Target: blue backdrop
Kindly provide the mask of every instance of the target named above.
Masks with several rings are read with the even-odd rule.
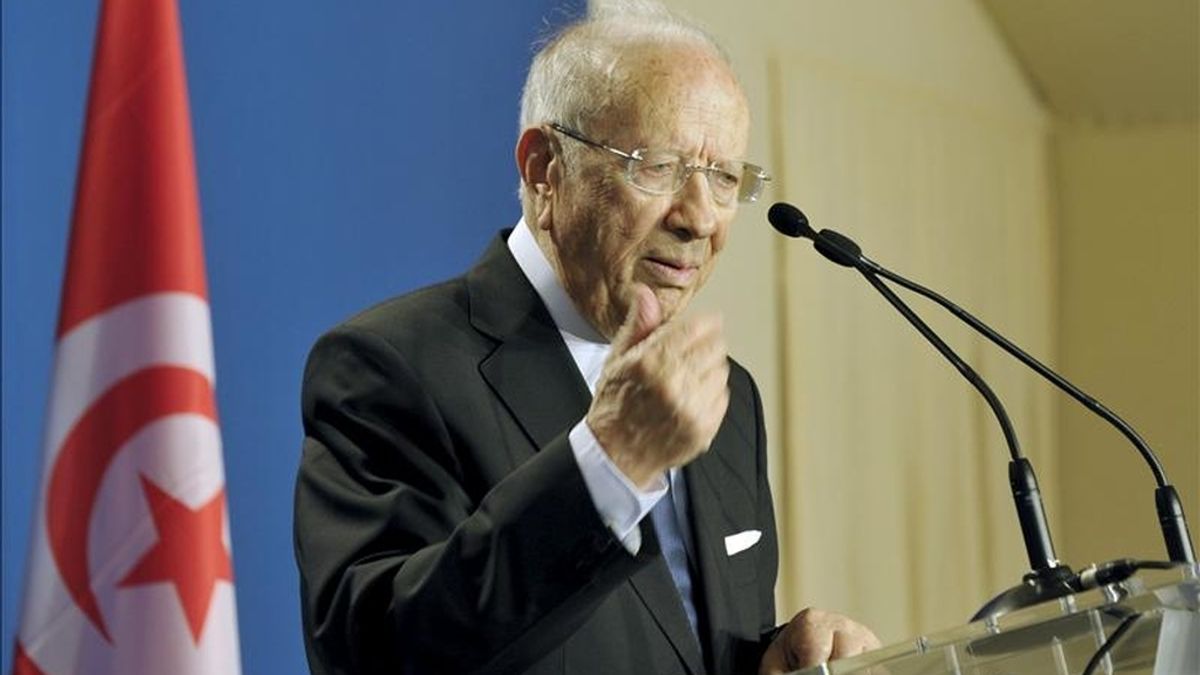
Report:
[[[308,348],[321,331],[368,304],[464,270],[496,231],[519,218],[513,157],[520,89],[536,37],[580,13],[583,0],[449,3],[180,0],[215,337],[218,403],[223,434],[244,672],[256,674],[305,672],[291,536],[291,494],[301,437],[298,410],[298,381]],[[3,1],[2,370],[2,673],[10,672],[37,479],[61,279],[83,120],[98,2]]]

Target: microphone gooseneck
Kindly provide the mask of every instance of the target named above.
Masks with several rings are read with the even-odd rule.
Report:
[[[934,301],[1015,358],[1019,360],[1093,412],[1114,426],[1133,443],[1149,466],[1158,485],[1167,485],[1165,474],[1157,457],[1142,438],[1128,423],[1090,396],[1080,390],[1064,378],[968,312],[935,291],[881,267],[875,270],[882,276],[899,285]]]
[[[1036,478],[1031,465],[1023,456],[1006,412],[990,388],[906,305],[878,277],[884,278],[933,300],[1117,428],[1132,441],[1150,466],[1158,485],[1155,495],[1157,512],[1169,556],[1174,562],[1195,563],[1195,555],[1182,506],[1176,491],[1166,480],[1161,465],[1144,440],[1123,420],[969,313],[935,292],[884,268],[863,255],[861,249],[852,239],[832,230],[814,231],[804,214],[793,205],[778,202],[769,209],[768,218],[775,229],[789,237],[811,239],[817,251],[836,264],[856,269],[929,341],[934,345],[985,398],[1000,422],[1012,459],[1009,466],[1009,479],[1024,541],[1032,570],[1020,584],[992,599],[971,620],[976,620],[1082,590],[1084,582],[1056,559]]]
[[[1012,356],[1030,368],[1081,404],[1116,428],[1133,444],[1149,467],[1157,484],[1155,492],[1155,503],[1161,531],[1170,561],[1174,562],[1196,564],[1194,548],[1180,499],[1176,490],[1168,481],[1160,461],[1147,443],[1125,420],[971,314],[936,292],[876,264],[874,271],[889,280],[934,301]]]
[[[860,270],[869,283],[913,325],[919,333],[929,341],[959,372],[971,384],[979,391],[995,415],[1001,427],[1008,448],[1013,461],[1017,461],[1023,459],[1019,441],[1005,408],[994,392],[978,373],[964,361],[905,303],[888,287],[873,274]],[[1036,568],[1039,564],[1031,559],[1031,564]],[[1052,555],[1045,560],[1054,560]]]
[[[1019,441],[1005,408],[988,384],[967,364],[905,303],[873,273],[860,267],[861,274],[878,291],[978,390],[988,404],[1000,424],[1011,457],[1008,469],[1011,492],[1031,571],[1024,578],[1023,583],[1002,593],[988,603],[973,619],[996,615],[1069,594],[1073,591],[1073,572],[1057,560],[1039,487],[1032,465],[1022,454]],[[850,248],[840,248],[838,254],[844,257],[849,255]]]
[[[1014,462],[1022,458],[1019,442],[1005,408],[988,384],[964,361],[901,299],[875,276],[878,266],[863,257],[859,246],[847,237],[831,230],[814,231],[809,224],[807,217],[795,206],[781,202],[775,204],[769,209],[768,218],[777,231],[794,238],[804,237],[814,241],[814,247],[827,258],[839,265],[858,269],[872,286],[910,322],[981,394],[997,418],[1002,429],[1007,445]]]

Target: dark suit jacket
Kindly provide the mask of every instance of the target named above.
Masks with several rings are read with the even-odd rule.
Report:
[[[648,517],[642,524],[643,544],[637,556],[630,555],[597,515],[566,435],[586,413],[591,396],[546,310],[499,236],[468,275],[383,303],[337,327],[316,343],[305,371],[302,398],[305,438],[295,502],[295,544],[300,571],[304,633],[311,669],[320,675],[382,673],[680,674],[756,672],[761,636],[773,627],[777,547],[767,475],[765,437],[759,396],[748,373],[733,364],[729,410],[710,450],[685,468],[699,569],[697,585],[702,614],[703,651],[691,631]],[[763,531],[759,544],[728,557],[723,538],[750,529]]]

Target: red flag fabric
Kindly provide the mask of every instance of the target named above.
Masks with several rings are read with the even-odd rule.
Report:
[[[57,337],[54,378],[48,411],[40,499],[36,509],[23,611],[15,652],[14,674],[237,674],[240,665],[221,442],[215,405],[213,353],[181,35],[175,0],[102,0]]]

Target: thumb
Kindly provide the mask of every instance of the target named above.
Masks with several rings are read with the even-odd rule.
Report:
[[[648,287],[640,283],[634,285],[630,291],[628,313],[624,322],[620,328],[612,343],[614,353],[622,353],[641,342],[662,323],[662,312],[661,307],[656,297]]]

